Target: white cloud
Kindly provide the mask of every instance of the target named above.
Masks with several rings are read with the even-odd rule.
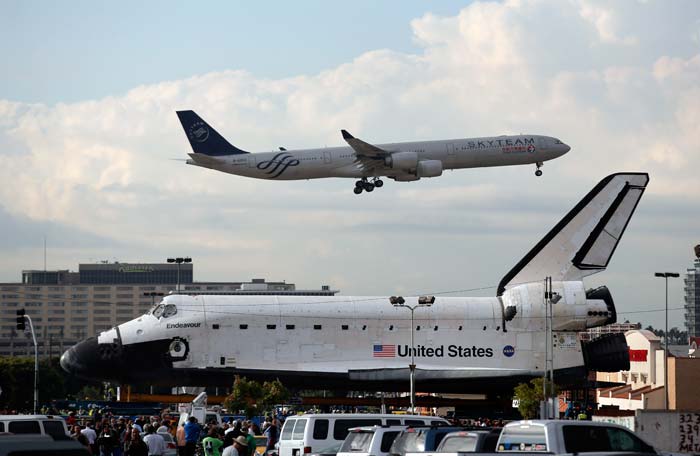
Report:
[[[662,198],[684,198],[688,203],[684,210],[699,214],[693,195],[699,194],[697,128],[700,123],[700,55],[678,54],[678,41],[691,42],[692,18],[675,32],[662,6],[621,3],[514,1],[473,3],[451,18],[428,14],[411,21],[414,38],[423,50],[412,55],[379,48],[321,73],[281,79],[262,79],[244,71],[221,71],[136,87],[125,94],[84,102],[51,106],[0,100],[0,205],[10,213],[54,222],[119,241],[133,249],[126,254],[159,258],[180,250],[197,258],[201,279],[244,277],[254,275],[289,278],[303,286],[337,281],[345,291],[381,293],[388,289],[453,289],[494,283],[598,178],[621,169],[650,171],[652,181],[647,194]],[[543,178],[535,179],[530,168],[460,170],[435,180],[389,184],[370,195],[352,195],[352,181],[262,182],[191,167],[169,158],[186,158],[188,145],[173,111],[194,108],[235,145],[248,150],[342,145],[341,127],[371,142],[529,132],[558,136],[574,147],[567,156],[546,164]],[[417,254],[441,264],[430,268],[414,266]],[[658,24],[665,24],[663,41],[646,36]],[[92,248],[75,254],[82,260],[105,253]],[[665,243],[692,243],[691,238],[668,237]],[[646,261],[639,253],[634,262]]]

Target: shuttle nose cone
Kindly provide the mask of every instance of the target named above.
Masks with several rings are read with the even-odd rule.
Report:
[[[77,344],[66,351],[60,358],[60,364],[64,371],[77,376],[88,379],[111,380],[117,380],[122,360],[120,347],[116,344],[98,344],[96,337],[91,337]]]

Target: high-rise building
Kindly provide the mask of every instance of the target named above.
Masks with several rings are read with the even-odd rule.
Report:
[[[700,337],[700,256],[694,260],[694,266],[687,269],[685,277],[685,324],[689,338]],[[696,254],[700,253],[696,246]]]
[[[30,334],[23,334],[16,330],[16,310],[23,309],[31,318],[35,328],[40,356],[59,355],[66,348],[86,338],[146,313],[160,297],[175,291],[179,282],[181,294],[232,294],[253,295],[268,294],[331,296],[338,292],[325,285],[320,289],[297,290],[295,284],[283,282],[267,282],[263,279],[254,279],[249,282],[193,282],[193,263],[179,265],[164,263],[151,264],[119,263],[101,263],[97,264],[80,264],[78,273],[67,270],[42,271],[28,270],[22,271],[22,283],[0,283],[0,355],[18,355],[33,354],[33,346]]]

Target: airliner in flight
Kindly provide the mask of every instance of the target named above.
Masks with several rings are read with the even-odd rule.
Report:
[[[146,314],[78,343],[63,354],[60,363],[67,372],[95,380],[112,380],[129,384],[159,384],[173,386],[230,386],[235,375],[264,380],[278,378],[290,388],[377,391],[407,390],[411,354],[415,355],[417,390],[428,392],[498,392],[544,373],[546,358],[545,303],[550,300],[554,375],[557,385],[581,385],[587,381],[587,372],[629,370],[629,350],[622,334],[581,343],[577,332],[617,321],[613,298],[606,286],[586,290],[584,277],[605,270],[648,184],[647,173],[624,173],[607,176],[576,205],[548,234],[503,277],[494,297],[403,297],[190,295],[174,294],[165,297]],[[423,306],[416,308],[414,326],[407,308],[400,305]],[[545,277],[551,277],[550,291],[545,294]]]
[[[250,153],[235,147],[192,110],[176,112],[193,150],[187,163],[232,174],[261,179],[286,180],[298,180],[337,177],[356,179],[354,193],[370,192],[383,186],[382,176],[399,181],[414,181],[425,178],[442,176],[443,171],[466,168],[535,164],[537,177],[542,175],[541,167],[545,161],[560,157],[569,151],[570,147],[557,138],[538,135],[521,135],[393,143],[373,145],[355,137],[345,130],[341,130],[343,138],[350,146],[312,149],[287,150],[283,147],[274,152]]]

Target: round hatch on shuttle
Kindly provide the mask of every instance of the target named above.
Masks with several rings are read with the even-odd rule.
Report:
[[[173,338],[169,346],[169,355],[173,361],[180,361],[186,359],[187,355],[189,351],[189,347],[187,341],[181,338]]]

